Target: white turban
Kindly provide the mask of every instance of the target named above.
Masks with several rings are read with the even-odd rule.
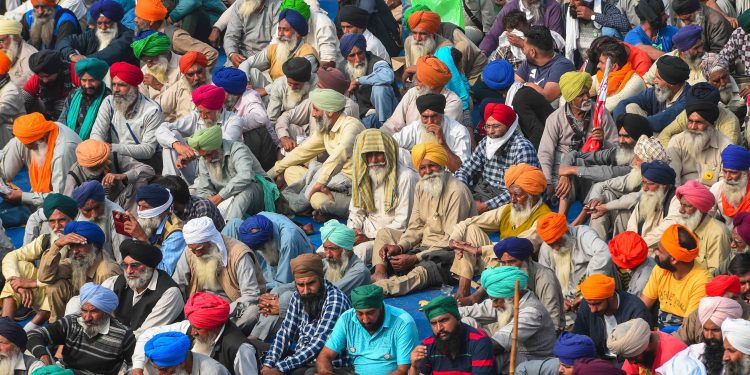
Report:
[[[3,16],[0,16],[0,35],[20,35],[22,31],[22,27],[21,23],[11,18]]]
[[[699,360],[684,352],[680,352],[667,362],[656,370],[657,373],[664,375],[706,375],[707,371],[703,363]]]
[[[228,259],[227,250],[220,232],[216,228],[213,222],[210,218],[204,216],[198,218],[192,219],[185,224],[183,228],[183,234],[185,242],[189,245],[194,244],[210,242],[216,245],[221,252],[224,266],[228,265]]]
[[[651,333],[649,324],[641,318],[637,318],[617,325],[608,338],[607,345],[609,350],[619,356],[626,358],[632,358],[637,356],[644,352],[648,345],[650,340]]]
[[[721,328],[723,338],[727,340],[734,348],[746,355],[750,355],[750,321],[742,319],[736,319],[728,318],[722,323]]]

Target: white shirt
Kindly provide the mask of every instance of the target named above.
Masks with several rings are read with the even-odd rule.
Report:
[[[441,128],[446,144],[455,155],[464,163],[468,161],[471,156],[471,139],[467,128],[455,120],[444,115]],[[393,135],[396,142],[402,149],[411,150],[413,146],[422,142],[422,135],[425,131],[420,119],[411,123]]]
[[[205,128],[205,124],[196,109],[187,115],[174,122],[163,122],[156,130],[155,134],[157,140],[163,148],[171,148],[174,142],[181,141],[184,143],[186,138],[194,134],[197,130]],[[242,119],[234,114],[233,112],[222,109],[216,120],[216,124],[222,127],[222,139],[243,142],[243,138]],[[177,135],[184,137],[180,140]]]
[[[368,30],[364,30],[363,35],[365,38],[368,51],[384,60],[390,65],[391,59],[386,49],[380,40],[373,34]]]

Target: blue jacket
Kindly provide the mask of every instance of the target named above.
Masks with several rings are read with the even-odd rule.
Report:
[[[648,113],[647,119],[654,132],[660,132],[674,120],[685,108],[687,101],[687,94],[690,90],[690,85],[685,82],[681,95],[671,106],[667,107],[665,103],[661,103],[656,100],[655,87],[652,87],[644,91],[639,94],[623,100],[619,103],[613,112],[613,118],[616,119],[621,115],[625,113],[626,106],[631,103],[636,104]]]
[[[73,12],[58,5],[56,7],[55,22],[55,26],[53,34],[52,43],[50,46],[36,46],[38,50],[45,49],[54,49],[56,41],[59,39],[63,39],[69,35],[78,34],[82,32],[80,24],[77,18]],[[25,13],[22,19],[22,35],[23,39],[28,41],[30,36],[30,31],[33,25],[35,18],[33,8]]]

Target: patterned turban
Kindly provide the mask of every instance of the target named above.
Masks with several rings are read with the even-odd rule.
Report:
[[[384,193],[383,199],[385,212],[389,212],[397,206],[399,197],[397,186],[398,182],[397,171],[399,148],[392,136],[378,129],[366,129],[357,136],[352,153],[353,167],[352,206],[365,209],[368,213],[376,210],[373,194],[374,189],[368,175],[368,167],[366,157],[367,153],[381,152],[385,154],[386,164],[386,177],[383,183]]]
[[[671,160],[664,147],[656,138],[652,138],[642,135],[638,140],[634,148],[635,155],[645,163],[649,163],[658,160],[668,163]]]
[[[729,70],[729,64],[727,60],[723,57],[717,53],[707,52],[703,56],[701,60],[700,67],[702,71],[704,78],[708,80],[710,74],[720,70]]]

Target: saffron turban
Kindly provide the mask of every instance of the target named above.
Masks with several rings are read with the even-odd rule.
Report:
[[[648,256],[648,247],[643,238],[638,233],[631,231],[625,231],[613,237],[608,244],[612,260],[619,268],[632,270],[642,264]]]
[[[743,30],[746,33],[750,33],[750,10],[746,10],[739,15],[737,19],[740,26]]]
[[[87,242],[95,245],[101,249],[105,240],[105,234],[99,226],[91,222],[85,221],[71,221],[64,227],[64,234],[75,233],[87,239]]]
[[[331,89],[314,89],[309,94],[310,102],[317,108],[323,111],[330,112],[339,112],[343,110],[346,104],[346,98],[343,94]]]
[[[519,280],[519,290],[525,289],[528,283],[528,275],[517,267],[504,266],[488,268],[481,273],[481,282],[482,286],[490,297],[495,298],[513,298],[515,290],[515,281]]]
[[[508,237],[503,239],[494,245],[493,249],[496,256],[500,260],[505,253],[518,260],[525,261],[530,257],[534,250],[533,245],[529,239],[517,237]]]
[[[568,230],[566,218],[564,215],[553,212],[549,212],[537,220],[537,232],[542,240],[549,245],[550,245],[559,240]]]
[[[326,89],[332,89],[342,94],[342,95],[346,93],[350,85],[351,81],[338,69],[331,67],[327,67],[323,68],[319,68],[317,72],[317,81],[318,87]]]
[[[740,236],[746,243],[750,243],[750,213],[746,212],[739,212],[734,215],[733,222],[734,226]]]
[[[604,374],[613,375],[626,375],[625,371],[616,367],[610,362],[606,360],[595,358],[583,358],[575,361],[573,365],[573,375],[600,375]]]
[[[57,125],[52,121],[47,121],[41,113],[37,112],[33,112],[33,113],[21,116],[20,116],[14,121],[13,128],[13,135],[20,140],[19,141],[25,145],[28,145],[39,140],[43,137],[57,129]],[[53,145],[55,141],[49,138],[47,144]]]
[[[9,17],[0,16],[0,35],[20,35],[22,31],[22,26],[20,22],[13,19]]]
[[[699,248],[699,240],[695,234],[687,228],[679,224],[673,224],[665,230],[660,240],[660,243],[671,256],[675,259],[682,262],[691,262],[698,256]],[[678,228],[681,228],[689,233],[693,238],[696,244],[695,248],[691,249],[683,248],[679,241],[678,234]]]
[[[491,62],[485,67],[482,73],[482,80],[490,89],[497,90],[504,90],[511,86],[514,81],[514,71],[512,66],[508,61],[499,59]]]
[[[594,300],[603,300],[614,296],[615,292],[615,282],[614,278],[599,274],[592,274],[583,281],[580,285],[580,289],[583,296],[587,301]]]
[[[161,367],[172,367],[180,365],[186,360],[191,344],[189,337],[181,332],[172,331],[160,333],[149,339],[144,348],[145,355],[155,365]]]
[[[37,369],[32,372],[31,375],[74,375],[73,371],[69,369],[65,369],[57,365],[48,365]]]
[[[559,80],[559,84],[562,95],[566,102],[570,102],[581,94],[585,89],[586,93],[592,87],[593,80],[590,74],[583,72],[571,71],[562,75]]]
[[[147,56],[151,57],[160,55],[170,50],[171,42],[168,36],[164,33],[148,30],[140,33],[132,40],[134,40],[131,45],[134,55],[139,59],[143,56]]]
[[[0,335],[12,343],[22,351],[22,352],[26,350],[27,342],[27,335],[23,328],[18,324],[11,318],[7,317],[2,317],[0,320]]]
[[[53,74],[61,72],[64,66],[60,53],[55,50],[44,49],[31,55],[28,61],[29,68],[35,73],[38,74],[42,73]]]
[[[213,151],[219,149],[222,145],[223,140],[222,137],[222,130],[220,125],[216,125],[206,128],[202,128],[197,131],[187,140],[189,145],[196,150]]]
[[[369,15],[368,11],[357,6],[353,5],[347,5],[340,8],[338,12],[338,17],[341,22],[345,22],[351,24],[351,25],[361,29],[366,29],[368,25],[369,19]]]
[[[742,317],[742,308],[738,302],[732,299],[718,296],[716,297],[705,297],[700,300],[698,311],[698,317],[701,325],[704,325],[709,319],[718,326],[720,327],[727,318],[737,319]]]
[[[449,314],[453,315],[456,319],[460,320],[461,318],[458,307],[457,301],[455,298],[446,296],[441,296],[432,299],[427,305],[421,307],[429,320],[434,318],[445,314]]]
[[[685,107],[685,111],[688,117],[694,113],[698,113],[701,117],[712,125],[714,124],[718,118],[720,113],[717,103],[707,100],[689,100]]]
[[[136,261],[140,262],[146,266],[152,268],[156,268],[163,259],[163,254],[159,248],[147,242],[128,238],[122,241],[119,248],[122,258],[130,257]]]
[[[298,82],[309,82],[312,76],[312,66],[310,62],[306,58],[302,57],[292,57],[282,64],[282,71],[287,78],[290,78]]]
[[[706,295],[710,297],[721,297],[728,292],[736,294],[741,294],[741,287],[739,277],[735,275],[718,275],[706,284]]]
[[[728,341],[734,348],[746,355],[750,355],[750,320],[727,318],[721,325],[722,337]]]
[[[383,290],[381,287],[373,284],[369,284],[358,287],[351,291],[352,308],[359,310],[378,308],[382,308],[384,299]]]
[[[108,143],[90,138],[78,144],[76,148],[76,155],[79,165],[85,168],[92,168],[100,165],[110,158],[111,145]]]
[[[89,9],[89,13],[95,22],[101,14],[108,19],[115,22],[120,22],[124,15],[125,11],[123,7],[117,2],[113,0],[99,0],[93,3]]]
[[[555,357],[559,358],[561,363],[568,366],[572,366],[577,359],[584,358],[593,358],[597,357],[597,351],[593,340],[589,337],[584,335],[576,334],[569,332],[563,332],[558,338],[554,346],[553,353]]]
[[[167,17],[168,11],[167,9],[160,0],[137,0],[135,8],[135,15],[138,17],[148,21],[162,21]]]
[[[279,22],[282,20],[286,20],[290,25],[299,35],[305,37],[308,33],[308,29],[309,27],[307,19],[305,19],[303,15],[296,10],[287,8],[283,10],[279,13]]]
[[[616,124],[618,129],[624,128],[628,135],[630,137],[637,141],[639,140],[642,134],[643,135],[650,137],[654,134],[647,119],[641,115],[626,113],[617,118]]]
[[[444,114],[445,110],[446,100],[445,96],[441,94],[428,93],[417,97],[416,101],[416,105],[419,112],[422,113],[428,110],[431,110],[440,114]]]
[[[208,66],[208,61],[206,57],[203,53],[195,51],[189,51],[182,56],[179,61],[179,66],[180,70],[184,75],[193,65],[197,64],[204,68]]]
[[[54,210],[58,210],[73,220],[78,214],[78,207],[76,201],[65,195],[58,193],[50,193],[45,197],[43,205],[43,212],[46,218],[48,218],[53,214]]]
[[[634,148],[634,153],[645,163],[649,163],[658,160],[669,163],[670,159],[663,145],[656,138],[652,138],[642,135],[638,140]]]
[[[309,20],[311,14],[311,10],[309,5],[303,0],[283,0],[280,6],[280,11],[286,9],[292,9],[300,13],[305,19],[305,20]],[[341,10],[339,10],[340,15]]]
[[[697,359],[691,355],[686,353],[680,352],[658,368],[656,369],[656,373],[663,375],[706,375],[707,371],[702,361]]]
[[[198,328],[212,330],[220,327],[226,323],[229,318],[230,306],[226,300],[215,294],[207,292],[199,292],[192,295],[187,301],[184,308],[185,315],[192,325]]]
[[[118,62],[113,64],[110,68],[110,76],[113,78],[117,77],[124,82],[131,86],[138,86],[143,80],[143,73],[140,68],[134,65],[124,62]]]
[[[6,53],[2,51],[0,51],[0,76],[3,76],[7,74],[12,64]]]
[[[232,95],[242,95],[246,91],[247,85],[247,75],[242,71],[233,67],[222,67],[213,71],[212,79],[213,83],[218,86],[223,88],[226,92]]]
[[[416,63],[416,79],[425,85],[433,89],[445,86],[451,80],[452,75],[446,64],[441,61],[436,57],[431,55],[419,57]]]
[[[700,4],[699,0],[674,0],[672,4],[673,9],[677,15],[686,15],[698,11],[700,8]]]
[[[676,174],[674,170],[666,163],[660,160],[656,160],[652,162],[646,162],[641,164],[641,172],[643,177],[655,183],[663,185],[675,185]]]
[[[108,64],[104,61],[100,59],[93,57],[89,57],[78,61],[75,65],[75,72],[79,77],[83,77],[83,75],[87,74],[97,80],[101,81],[105,76],[109,68]]]
[[[517,117],[516,113],[510,106],[500,103],[489,103],[485,106],[484,117],[485,123],[490,117],[508,127],[512,126],[515,121]]]
[[[169,190],[158,184],[150,184],[139,187],[136,192],[136,202],[144,201],[153,208],[149,209],[143,210],[138,210],[138,216],[142,218],[149,218],[158,216],[170,208],[173,202],[173,198]]]
[[[337,246],[347,250],[353,250],[355,239],[355,234],[354,230],[334,219],[327,221],[320,230],[322,243],[329,241]]]
[[[246,218],[239,228],[239,240],[252,249],[256,250],[258,249],[269,240],[273,238],[274,232],[274,226],[271,220],[260,214],[257,214]]]
[[[694,24],[689,24],[691,25],[686,25],[680,28],[678,32],[672,37],[673,45],[681,52],[685,52],[693,47],[701,38],[702,31],[702,27]]]
[[[200,244],[210,242],[217,246],[222,255],[223,265],[227,265],[228,256],[226,246],[223,238],[221,234],[216,228],[211,218],[203,215],[202,217],[194,218],[186,222],[183,228],[184,241],[187,245]]]
[[[723,168],[738,171],[748,171],[750,168],[750,151],[749,151],[743,147],[732,144],[730,144],[721,153]]]
[[[708,188],[695,180],[690,180],[685,183],[676,189],[676,196],[678,200],[684,197],[688,202],[702,213],[708,213],[715,204],[715,198]]]
[[[80,289],[80,307],[83,307],[87,302],[99,310],[108,314],[112,314],[117,307],[119,302],[117,295],[111,290],[100,285],[90,282],[86,282]]]
[[[192,93],[192,100],[196,107],[202,107],[208,110],[219,110],[223,108],[225,97],[225,91],[223,88],[210,84],[205,84],[195,89]]]
[[[543,173],[540,169],[525,163],[520,163],[509,167],[506,171],[504,177],[506,188],[510,188],[514,184],[519,186],[524,191],[528,194],[536,196],[541,195],[546,187],[547,183],[546,179]]]
[[[445,167],[448,155],[444,148],[436,143],[421,143],[416,145],[412,149],[412,161],[416,169],[418,170],[421,163],[424,159],[431,161],[443,167]]]
[[[104,202],[106,196],[105,189],[99,181],[95,180],[90,180],[83,183],[72,191],[71,197],[77,202],[77,206],[80,208],[84,207],[84,206],[89,199],[93,200],[96,202]]]
[[[358,47],[359,51],[366,51],[367,44],[365,38],[363,34],[351,33],[347,33],[342,36],[340,43],[340,51],[345,59],[351,52],[354,47]]]
[[[411,30],[417,29],[417,27],[421,31],[427,32],[431,34],[436,34],[439,30],[441,22],[440,16],[436,13],[431,11],[417,11],[408,16],[408,23]]]
[[[656,60],[657,71],[662,80],[670,84],[682,84],[689,78],[690,68],[681,58],[669,55],[665,55]]]
[[[294,279],[311,277],[315,276],[324,277],[324,265],[321,258],[317,254],[307,253],[298,256],[291,260],[291,267]]]
[[[651,330],[648,323],[640,317],[626,322],[618,324],[614,330],[610,334],[607,340],[607,346],[610,351],[620,357],[629,358],[636,357],[645,351],[650,339]]]

